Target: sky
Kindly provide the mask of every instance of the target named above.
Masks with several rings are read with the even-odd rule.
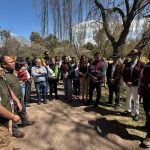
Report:
[[[35,8],[34,9],[32,0],[0,0],[0,29],[6,29],[10,31],[12,33],[18,36],[20,36],[25,37],[28,41],[30,36],[30,35],[32,31],[40,32],[40,24],[37,18]]]

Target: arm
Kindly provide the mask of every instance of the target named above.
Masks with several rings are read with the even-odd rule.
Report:
[[[122,64],[119,69],[119,73],[117,77],[115,78],[115,82],[116,82],[120,81],[123,75],[124,64]]]
[[[98,79],[103,81],[105,76],[106,69],[106,65],[104,63],[102,67],[102,68],[98,76]]]
[[[19,116],[14,114],[9,111],[4,107],[1,105],[0,106],[0,116],[1,116],[8,119],[14,121],[12,122],[17,122],[21,119],[20,118]]]
[[[32,67],[31,72],[32,76],[35,77],[40,77],[42,75],[36,72],[36,68],[34,67]]]
[[[11,89],[9,87],[11,94],[12,98],[16,103],[19,109],[19,112],[23,111],[22,110],[22,106],[19,99],[17,97]]]

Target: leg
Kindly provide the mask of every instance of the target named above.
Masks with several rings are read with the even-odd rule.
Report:
[[[140,106],[139,101],[138,89],[139,88],[135,86],[134,88],[133,86],[133,93],[134,107],[134,113],[135,115],[139,115],[139,104]]]
[[[114,86],[112,84],[108,84],[109,92],[109,99],[108,103],[111,104],[113,103],[113,94]]]
[[[81,80],[82,93],[82,98],[84,101],[85,88],[86,88],[85,85],[85,79],[83,77]]]
[[[143,140],[143,144],[147,147],[150,147],[150,103],[149,99],[150,95],[150,92],[145,91],[143,95],[143,104],[146,116],[146,123],[147,135],[144,141]]]
[[[47,84],[46,82],[42,82],[41,85],[41,87],[40,87],[42,91],[43,98],[44,102],[44,104],[47,104],[47,98],[46,100],[47,97],[47,93],[46,95],[47,91],[46,92],[47,88],[46,90],[47,86],[46,88]]]
[[[89,80],[87,76],[84,80],[85,80],[85,91],[86,99],[88,99],[88,95],[89,85]]]
[[[72,79],[68,79],[67,81],[68,87],[68,100],[71,101],[72,101]]]
[[[42,103],[41,102],[41,94],[40,87],[40,83],[35,83],[36,92],[38,101],[38,104]]]
[[[120,83],[116,83],[114,87],[115,95],[116,96],[115,101],[115,105],[118,106],[119,106],[120,102]]]
[[[126,86],[126,111],[130,112],[131,114],[132,108],[131,104],[132,94],[132,87],[130,87]]]
[[[97,83],[92,83],[94,82],[90,80],[89,87],[89,98],[88,102],[90,103],[94,100],[92,100],[93,96],[93,92],[95,88],[96,84]]]
[[[63,80],[64,87],[65,99],[69,98],[68,97],[68,87],[67,80],[69,79],[65,78]]]
[[[56,79],[54,79],[54,87],[55,97],[56,99],[58,95],[57,94],[57,86],[58,80]]]
[[[8,126],[4,125],[6,126],[0,126],[0,149],[3,150],[12,150],[13,148],[11,137],[9,131],[9,124]]]
[[[101,90],[102,84],[100,82],[96,82],[96,89],[97,95],[96,102],[96,106],[98,106],[101,96]]]

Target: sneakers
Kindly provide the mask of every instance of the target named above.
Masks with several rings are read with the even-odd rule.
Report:
[[[139,121],[139,115],[135,115],[134,117],[133,115],[133,120],[135,121]]]
[[[124,116],[131,116],[131,112],[126,111],[124,112],[120,113]]]
[[[18,131],[12,133],[12,136],[18,138],[23,138],[25,135],[26,134],[22,132],[18,130]]]
[[[22,127],[33,125],[35,124],[35,121],[30,121],[28,120],[22,123]]]
[[[143,142],[143,145],[148,148],[150,148],[150,138],[145,138]]]

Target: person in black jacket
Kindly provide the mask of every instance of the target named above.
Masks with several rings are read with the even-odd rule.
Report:
[[[114,53],[112,57],[113,61],[113,62],[108,65],[108,68],[106,73],[108,86],[109,90],[109,99],[107,103],[109,104],[113,104],[113,94],[114,92],[116,97],[115,100],[115,108],[117,109],[119,105],[120,101],[120,79],[122,78],[123,68],[123,64],[118,61],[120,57],[119,56],[119,55]]]

